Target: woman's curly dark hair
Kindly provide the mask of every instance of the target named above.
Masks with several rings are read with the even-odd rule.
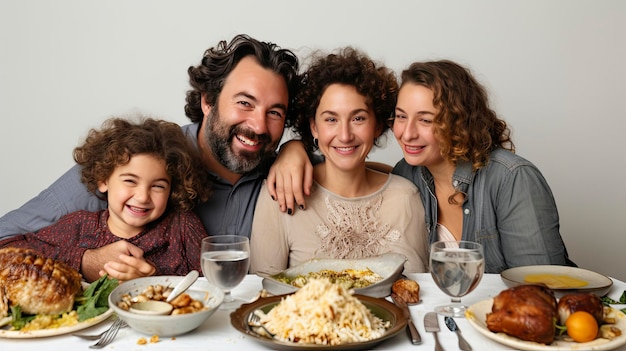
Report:
[[[204,116],[201,106],[203,94],[208,104],[214,107],[222,90],[225,80],[241,59],[250,55],[255,57],[257,62],[264,68],[269,69],[283,77],[286,83],[290,101],[295,96],[299,83],[300,78],[298,73],[299,63],[297,56],[290,50],[280,48],[275,43],[262,42],[240,33],[229,42],[220,41],[216,47],[212,47],[206,50],[200,65],[188,67],[189,82],[193,88],[186,93],[186,100],[185,113],[193,123],[201,122]],[[290,127],[292,123],[291,102],[288,109],[285,121],[285,127]]]
[[[336,53],[324,54],[318,50],[310,56],[311,63],[307,71],[303,74],[301,86],[294,100],[296,117],[294,124],[294,132],[299,135],[307,151],[311,153],[318,149],[313,142],[313,138],[310,126],[310,120],[314,118],[322,96],[327,87],[333,84],[343,84],[355,87],[358,93],[365,97],[367,105],[374,111],[378,126],[382,131],[381,135],[385,133],[389,128],[386,122],[394,110],[397,98],[398,84],[395,74],[391,69],[377,63],[355,48],[347,47],[341,49]]]
[[[166,121],[140,117],[140,121],[135,123],[123,118],[111,118],[104,122],[100,130],[91,129],[84,143],[74,149],[74,160],[82,167],[81,174],[81,180],[87,186],[88,190],[99,196],[103,197],[98,190],[98,183],[105,181],[112,175],[116,167],[127,164],[133,156],[140,154],[151,155],[165,162],[167,172],[171,179],[171,191],[168,202],[168,210],[191,210],[198,201],[206,201],[210,194],[210,178],[203,165],[196,148],[190,144],[179,125]]]
[[[510,130],[504,120],[498,118],[497,114],[489,107],[488,96],[484,87],[474,78],[469,70],[452,61],[446,60],[427,62],[415,62],[402,72],[402,85],[410,83],[420,85],[430,89],[434,94],[433,105],[440,111],[433,119],[434,133],[440,144],[442,157],[456,164],[460,160],[468,161],[472,163],[474,171],[482,167],[488,162],[490,152],[499,147],[515,152],[515,148],[510,136]]]

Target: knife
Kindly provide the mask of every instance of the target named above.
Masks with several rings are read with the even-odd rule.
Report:
[[[424,322],[425,331],[433,333],[435,341],[435,351],[444,351],[443,347],[440,345],[437,334],[440,330],[438,322],[438,316],[436,312],[429,312],[425,315]]]
[[[455,322],[453,318],[446,316],[444,319],[445,323],[449,330],[454,332],[457,334],[459,343],[458,343],[460,350],[465,351],[472,351],[472,348],[462,335],[460,330]]]
[[[421,337],[414,323],[413,323],[408,305],[402,300],[398,298],[395,298],[392,293],[391,297],[395,305],[399,307],[402,310],[404,315],[407,319],[407,323],[406,330],[410,340],[413,345],[417,345],[422,343]]]

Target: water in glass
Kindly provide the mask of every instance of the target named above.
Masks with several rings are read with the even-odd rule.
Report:
[[[231,296],[231,290],[237,286],[245,277],[249,269],[249,259],[250,253],[249,240],[246,236],[228,235],[221,235],[217,236],[210,236],[203,239],[202,243],[201,264],[203,273],[207,280],[220,287],[224,291],[225,295],[224,300],[219,309],[232,310],[241,305],[244,301],[235,299]]]
[[[441,290],[452,298],[451,304],[436,307],[435,311],[445,316],[463,318],[467,307],[461,304],[461,297],[466,295],[475,289],[482,278],[484,271],[484,261],[483,248],[479,243],[462,241],[458,242],[448,242],[441,241],[431,244],[430,261],[430,270],[434,281]]]

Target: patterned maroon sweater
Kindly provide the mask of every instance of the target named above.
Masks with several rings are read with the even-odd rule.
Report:
[[[35,233],[22,234],[0,241],[0,247],[13,247],[30,248],[37,251],[47,257],[64,261],[80,272],[82,257],[86,249],[95,249],[115,242],[119,240],[125,240],[144,250],[144,258],[154,264],[156,268],[156,275],[186,275],[192,268],[202,273],[200,260],[201,250],[201,239],[207,236],[203,225],[195,213],[191,211],[185,212],[174,212],[166,214],[156,221],[149,224],[144,231],[129,239],[122,239],[111,233],[107,225],[109,214],[108,209],[98,212],[78,211],[62,217],[58,222]]]

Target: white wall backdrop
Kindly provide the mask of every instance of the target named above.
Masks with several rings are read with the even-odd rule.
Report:
[[[262,40],[275,42],[302,55],[312,49],[329,49],[352,44],[399,71],[413,61],[448,58],[469,66],[489,90],[495,109],[510,123],[518,153],[539,166],[553,189],[561,216],[561,231],[572,258],[579,266],[626,280],[625,188],[621,178],[626,172],[623,153],[626,148],[626,88],[626,2],[619,0],[587,1],[580,0],[458,1],[426,0],[386,1],[344,0],[292,1],[288,0],[188,1],[143,0],[102,2],[78,0],[3,0],[0,4],[0,156],[0,215],[18,207],[50,184],[73,164],[72,151],[90,128],[97,127],[109,116],[140,111],[183,124],[188,122],[183,112],[188,67],[198,63],[205,49],[242,32]],[[403,156],[390,135],[387,147],[374,153],[373,159],[393,164]]]

